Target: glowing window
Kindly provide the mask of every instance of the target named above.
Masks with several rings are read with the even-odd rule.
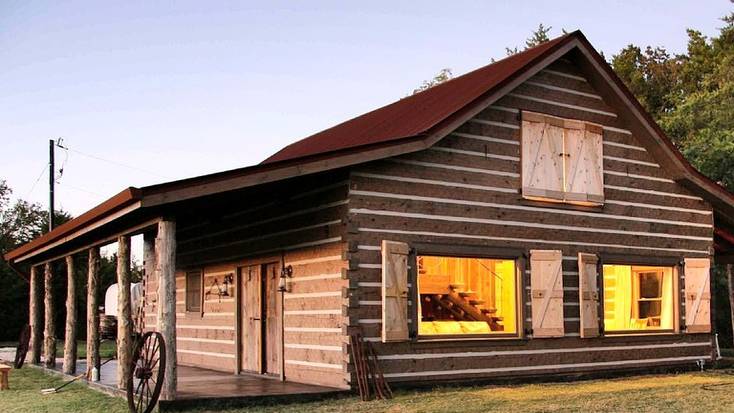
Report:
[[[630,266],[626,265],[603,265],[604,304],[604,321],[605,331],[668,330],[674,329],[674,304],[675,300],[673,272],[671,267]]]
[[[419,335],[512,334],[517,334],[517,299],[515,262],[511,260],[433,256],[419,256],[417,260],[418,264],[419,318]]]

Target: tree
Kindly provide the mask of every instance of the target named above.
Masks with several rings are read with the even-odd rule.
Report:
[[[452,72],[450,68],[444,68],[439,71],[431,80],[424,80],[422,84],[417,88],[413,90],[412,95],[428,89],[439,84],[451,79],[453,77]]]
[[[48,230],[48,213],[39,205],[20,200],[11,205],[10,198],[12,191],[4,180],[0,179],[0,256],[13,249],[37,237]],[[21,329],[28,321],[28,287],[28,283],[12,270],[4,260],[0,258],[0,316],[0,341],[12,341],[17,340]],[[53,288],[57,297],[65,297],[66,283],[64,277],[56,277]],[[60,224],[72,219],[68,213],[58,210],[55,214],[55,222]],[[57,314],[64,313],[64,300],[56,300]],[[63,331],[63,318],[56,320],[57,326],[57,331]],[[59,275],[63,272],[61,264],[55,270]]]
[[[638,46],[630,45],[612,58],[611,64],[617,73],[693,166],[712,179],[730,190],[734,190],[734,117],[730,116],[734,109],[734,12],[722,19],[726,25],[720,29],[719,35],[710,39],[695,30],[687,29],[688,43],[686,53],[672,56],[662,47],[646,46],[644,53]]]

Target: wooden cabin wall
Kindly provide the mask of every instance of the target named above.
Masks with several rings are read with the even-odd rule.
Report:
[[[345,370],[344,355],[345,336],[343,330],[345,318],[342,311],[344,301],[343,290],[348,284],[347,280],[343,279],[347,263],[344,256],[344,243],[335,243],[330,245],[302,249],[286,253],[284,265],[293,267],[293,276],[288,283],[289,291],[284,294],[284,334],[285,375],[287,380],[336,387],[348,387],[348,377]]]
[[[414,381],[459,378],[463,379],[620,369],[677,364],[694,365],[696,359],[711,357],[710,334],[644,335],[579,339],[578,252],[628,254],[644,256],[707,257],[712,246],[712,207],[672,180],[624,126],[570,61],[558,60],[428,150],[354,167],[350,178],[349,221],[357,230],[348,237],[351,254],[349,277],[355,299],[349,313],[381,355],[386,376],[390,381]],[[380,344],[381,293],[380,244],[381,240],[516,248],[562,250],[565,338],[478,339]],[[602,211],[585,211],[527,202],[520,196],[520,109],[603,124],[605,204]],[[522,278],[524,330],[531,331],[529,266],[526,262],[526,272]],[[612,230],[616,233],[595,233],[592,229]],[[680,278],[680,303],[685,302]],[[560,226],[552,230],[537,224]]]
[[[229,297],[219,297],[213,293],[206,298],[202,314],[193,314],[185,312],[185,272],[201,270],[205,273],[204,293],[213,288],[215,279],[221,285],[223,276],[254,263],[279,262],[292,265],[294,273],[284,300],[285,357],[284,358],[286,380],[342,387],[346,385],[345,367],[342,362],[342,283],[342,269],[345,265],[343,250],[348,189],[347,175],[336,172],[268,186],[267,190],[247,191],[193,205],[188,213],[177,217],[177,311],[178,359],[181,364],[234,372],[236,368],[236,298],[238,293],[233,289]]]
[[[186,271],[176,271],[176,312],[177,362],[182,365],[203,367],[218,370],[234,372],[236,367],[236,350],[235,337],[236,333],[235,300],[235,292],[234,283],[228,287],[228,296],[221,296],[212,293],[217,289],[214,285],[221,285],[227,275],[234,277],[237,268],[235,264],[207,265],[203,268],[204,280],[204,294],[201,312],[187,312],[185,303],[186,291]]]

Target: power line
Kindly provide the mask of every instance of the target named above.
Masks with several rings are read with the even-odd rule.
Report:
[[[109,163],[117,166],[126,168],[162,178],[171,179],[170,177],[148,170],[134,166],[129,165],[119,162],[100,157],[96,155],[89,154],[75,149],[59,145],[60,148],[67,150],[86,157],[100,161]]]
[[[29,198],[30,196],[33,192],[36,186],[48,168],[49,166],[47,162],[41,172],[38,176],[28,193],[27,192],[26,198]]]

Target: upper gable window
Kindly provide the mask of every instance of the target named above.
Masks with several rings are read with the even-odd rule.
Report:
[[[580,121],[560,118],[531,112],[522,112],[522,192],[523,198],[586,205],[601,205],[604,200],[602,139],[602,126]]]

